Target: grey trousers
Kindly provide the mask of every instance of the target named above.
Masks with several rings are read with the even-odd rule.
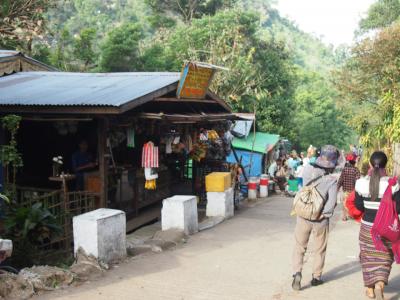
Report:
[[[295,244],[293,254],[293,273],[302,272],[304,261],[304,257],[311,237],[312,235],[312,243],[313,247],[312,251],[313,255],[313,274],[314,278],[320,278],[322,274],[324,266],[329,233],[329,219],[325,219],[320,222],[312,222],[297,216],[297,221],[295,231]]]

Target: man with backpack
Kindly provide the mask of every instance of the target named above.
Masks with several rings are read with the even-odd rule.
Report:
[[[339,152],[334,146],[328,145],[321,148],[321,153],[314,164],[305,166],[303,173],[303,180],[304,188],[295,196],[293,207],[293,212],[297,215],[297,219],[295,231],[295,243],[293,255],[293,270],[294,272],[292,286],[294,290],[301,290],[302,271],[304,262],[304,258],[311,235],[313,235],[314,256],[313,267],[313,274],[311,284],[313,286],[321,285],[323,282],[321,278],[325,261],[329,230],[329,221],[333,214],[336,206],[337,194],[337,179],[332,174],[338,162]]]

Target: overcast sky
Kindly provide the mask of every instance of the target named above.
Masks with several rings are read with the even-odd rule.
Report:
[[[349,44],[353,41],[354,32],[358,27],[358,23],[361,18],[366,12],[369,6],[376,1],[372,0],[279,0],[276,6],[283,16],[287,17],[293,21],[304,31],[315,34],[323,37],[323,41],[337,46],[344,43]]]

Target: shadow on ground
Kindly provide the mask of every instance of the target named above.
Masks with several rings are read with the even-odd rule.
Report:
[[[390,293],[394,293],[396,294],[389,299],[390,300],[400,300],[400,276],[397,276],[389,280],[389,285],[386,289],[386,292]]]
[[[323,280],[326,282],[334,281],[346,277],[350,275],[361,271],[361,269],[360,264],[356,261],[354,261],[349,263],[338,266],[334,268],[323,274]],[[309,288],[311,288],[311,284],[309,282],[308,284],[303,286],[302,289],[305,290]]]

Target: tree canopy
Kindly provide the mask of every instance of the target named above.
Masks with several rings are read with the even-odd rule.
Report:
[[[330,72],[344,60],[346,50],[335,52],[332,47],[324,45],[318,38],[303,32],[270,5],[275,1],[257,0],[56,0],[51,8],[45,0],[41,0],[42,6],[39,17],[42,31],[46,30],[41,39],[33,37],[29,47],[23,43],[17,46],[9,44],[1,46],[25,50],[36,58],[67,71],[111,72],[128,71],[180,71],[184,60],[202,61],[226,67],[229,71],[218,72],[211,88],[228,101],[234,110],[244,112],[256,112],[258,130],[279,134],[290,139],[297,148],[304,150],[309,144],[320,145],[327,143],[343,145],[350,135],[333,100],[334,88],[330,83],[331,77]]]

